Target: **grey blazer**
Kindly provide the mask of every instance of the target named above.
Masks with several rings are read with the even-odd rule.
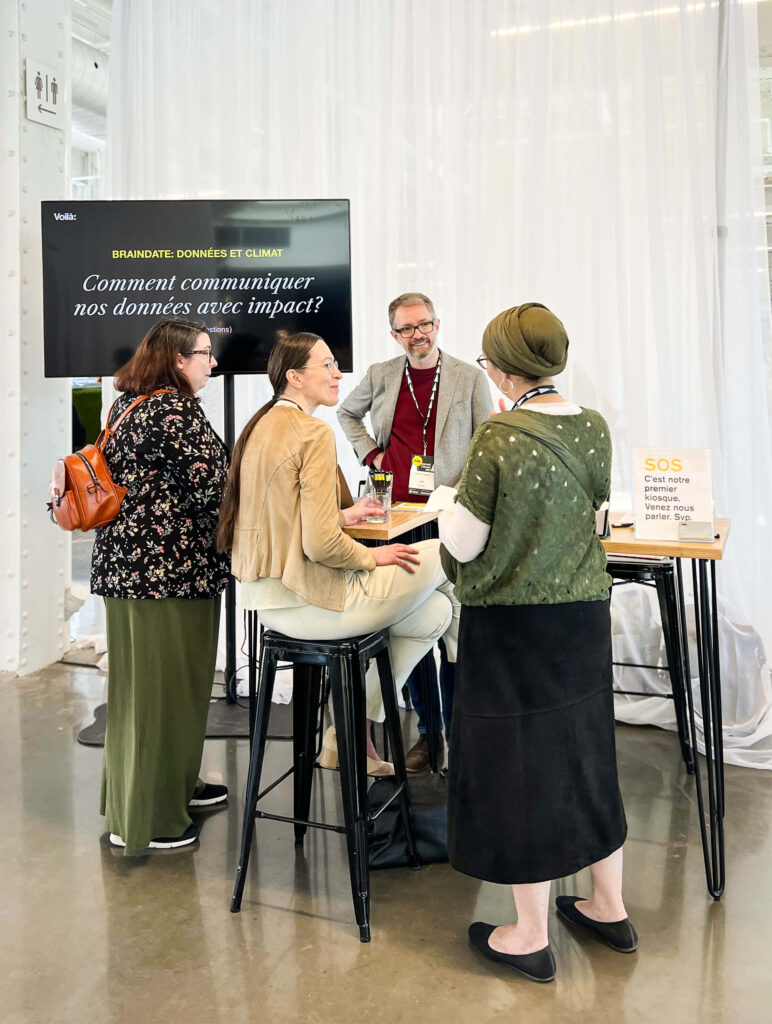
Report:
[[[492,403],[487,381],[483,371],[444,352],[438,391],[435,436],[435,485],[456,485],[462,472],[471,438],[476,428],[490,416]],[[405,356],[401,355],[390,360],[371,365],[363,379],[337,410],[338,419],[360,462],[375,448],[385,450],[388,446],[396,404],[404,372]],[[363,423],[364,417],[369,412],[374,438],[369,434]]]

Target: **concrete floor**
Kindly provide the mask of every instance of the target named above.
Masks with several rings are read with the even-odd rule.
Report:
[[[0,678],[0,821],[0,1019],[6,1024],[186,1024],[314,1022],[341,1024],[436,1022],[606,1022],[768,1024],[772,1019],[769,907],[772,896],[772,780],[768,774],[727,766],[727,892],[719,904],[706,895],[693,783],[682,771],[676,735],[649,728],[618,727],[621,780],[630,829],[626,857],[626,902],[641,936],[638,954],[623,957],[551,920],[550,934],[559,969],[556,983],[539,987],[483,960],[468,945],[465,931],[470,920],[509,921],[514,917],[509,889],[460,876],[447,865],[377,872],[372,875],[372,943],[362,945],[354,924],[342,836],[317,831],[309,836],[305,852],[295,853],[291,827],[260,822],[241,914],[228,913],[241,828],[241,799],[247,768],[246,740],[211,740],[205,746],[204,775],[230,785],[231,806],[206,818],[199,847],[128,860],[107,845],[97,807],[102,750],[79,746],[73,737],[102,697],[104,677],[94,670],[58,665],[25,679]],[[334,815],[338,801],[333,773],[325,776],[316,813]],[[587,891],[586,877],[557,881],[552,893]],[[272,742],[267,768],[287,762],[289,743]]]

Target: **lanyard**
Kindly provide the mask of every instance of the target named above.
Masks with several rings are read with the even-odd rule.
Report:
[[[409,366],[407,358],[405,364],[405,373],[410,393],[422,424],[423,446],[423,455],[427,456],[427,432],[439,383],[441,366],[441,360],[442,356],[440,351],[434,375],[427,413],[425,419],[421,411],[417,399],[409,370]]]
[[[557,389],[552,385],[542,385],[534,388],[526,392],[513,406],[512,412],[513,411],[521,406],[526,402],[535,397],[545,394],[558,394]]]

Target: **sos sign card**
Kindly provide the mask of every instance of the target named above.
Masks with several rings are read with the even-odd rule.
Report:
[[[634,451],[634,508],[635,534],[637,538],[655,540],[713,540],[713,506],[710,451],[705,449],[637,448]]]

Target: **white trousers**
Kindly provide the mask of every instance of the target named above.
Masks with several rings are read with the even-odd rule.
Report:
[[[309,604],[280,608],[258,610],[259,618],[265,627],[299,639],[332,640],[357,636],[388,627],[392,667],[398,689],[404,684],[415,665],[428,653],[439,638],[444,637],[449,662],[456,661],[460,607],[440,564],[439,541],[435,539],[413,545],[419,552],[420,563],[412,574],[397,566],[379,566],[371,571],[353,571],[347,575],[344,611],[333,611]],[[373,660],[368,670],[366,680],[367,717],[375,721],[383,721],[384,715],[376,664]]]

